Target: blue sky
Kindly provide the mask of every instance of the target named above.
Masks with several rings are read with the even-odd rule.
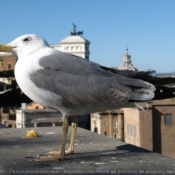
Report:
[[[175,71],[175,1],[173,0],[1,0],[0,13],[1,18],[0,35],[0,43],[7,43],[19,36],[29,33],[34,33],[42,36],[47,40],[49,44],[59,44],[62,39],[68,36],[73,28],[71,22],[77,24],[77,30],[83,30],[84,32],[83,37],[87,39],[91,42],[90,49],[90,60],[109,67],[120,67],[123,63],[123,57],[128,46],[133,65],[140,70],[154,69],[158,72],[170,72]]]

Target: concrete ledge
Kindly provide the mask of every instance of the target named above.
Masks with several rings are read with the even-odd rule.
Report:
[[[46,152],[52,150],[59,150],[61,143],[62,127],[46,127],[42,128],[35,128],[39,135],[39,137],[35,138],[25,138],[26,132],[34,128],[10,129],[0,129],[0,174],[32,174],[102,174],[146,174],[175,174],[175,159],[168,157],[152,152],[146,150],[138,147],[133,146],[117,140],[93,133],[84,129],[78,128],[77,133],[75,144],[75,153],[66,157],[65,161],[45,162],[35,162],[35,156]],[[67,140],[66,147],[68,148],[70,139],[71,131],[71,127],[70,127]]]

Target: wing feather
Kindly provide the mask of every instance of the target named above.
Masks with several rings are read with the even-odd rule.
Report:
[[[61,52],[59,51],[53,50],[52,54],[44,57],[40,58],[39,64],[42,68],[33,73],[30,74],[30,78],[36,86],[50,91],[62,96],[64,105],[72,107],[88,106],[97,105],[107,105],[111,104],[120,105],[126,103],[130,98],[131,94],[135,99],[133,89],[146,89],[153,88],[151,84],[141,81],[142,80],[133,79],[116,74],[110,72],[100,68],[100,65],[94,63],[70,54]],[[140,96],[146,92],[139,90]],[[146,91],[147,95],[149,93]]]

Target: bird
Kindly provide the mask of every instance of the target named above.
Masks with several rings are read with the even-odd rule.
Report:
[[[6,45],[0,45],[0,49],[1,55],[10,54],[17,57],[17,62],[15,66],[15,77],[18,84],[22,91],[32,100],[46,107],[58,110],[62,113],[63,121],[62,131],[63,129],[61,148],[59,151],[52,151],[40,156],[35,160],[40,161],[47,161],[64,160],[65,156],[74,153],[74,143],[78,122],[77,115],[81,115],[124,107],[134,107],[136,101],[149,101],[154,99],[157,86],[162,86],[160,85],[154,85],[154,77],[149,75],[151,72],[140,72],[136,73],[128,71],[115,70],[87,60],[83,58],[67,53],[52,49],[44,38],[35,34],[27,34],[17,38],[8,44]],[[73,115],[72,134],[69,148],[65,151],[65,146],[68,128],[68,118]],[[174,96],[174,91],[170,91],[170,96]],[[157,76],[156,81],[163,79]],[[174,83],[174,79],[170,78],[170,81]]]

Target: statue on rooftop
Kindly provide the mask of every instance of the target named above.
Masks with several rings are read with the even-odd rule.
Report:
[[[76,32],[76,26],[73,22],[72,24],[74,28],[73,27],[73,32],[77,33]]]
[[[77,24],[76,26],[73,22],[72,24],[73,26],[73,30],[70,34],[72,35],[70,36],[78,35],[82,35],[83,33],[83,31],[78,31],[77,33],[76,28]]]

